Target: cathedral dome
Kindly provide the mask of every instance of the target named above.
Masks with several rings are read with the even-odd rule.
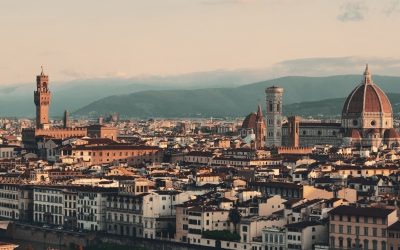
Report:
[[[343,107],[342,114],[346,115],[366,113],[377,113],[392,114],[392,109],[391,104],[388,98],[382,90],[376,85],[373,82],[367,65],[366,69],[364,73],[363,82],[355,88],[347,98]]]
[[[242,125],[242,129],[254,129],[256,124],[257,117],[256,113],[252,113],[247,116],[246,117],[243,122]]]

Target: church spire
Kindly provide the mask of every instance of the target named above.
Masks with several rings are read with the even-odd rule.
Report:
[[[261,106],[262,105],[258,104],[257,117],[258,118],[262,117],[262,111]]]
[[[363,85],[364,84],[370,84],[374,83],[372,81],[371,73],[370,73],[368,64],[367,62],[366,67],[364,73]]]

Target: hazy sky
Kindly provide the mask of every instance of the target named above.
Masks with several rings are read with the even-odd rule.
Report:
[[[73,79],[105,77],[128,77],[142,75],[166,75],[222,69],[228,70],[276,67],[283,61],[306,58],[354,57],[369,58],[371,65],[375,61],[391,62],[390,67],[400,67],[400,0],[211,0],[0,0],[0,84],[32,82],[42,63],[53,80],[61,81]]]

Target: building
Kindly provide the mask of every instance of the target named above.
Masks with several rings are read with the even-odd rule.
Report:
[[[320,243],[327,242],[327,226],[316,221],[303,221],[295,223],[286,225],[286,249],[290,250],[293,249],[313,249],[316,243]]]
[[[252,144],[253,147],[257,149],[261,149],[265,147],[266,131],[266,126],[265,121],[262,114],[262,110],[260,105],[258,105],[258,108],[257,113],[252,113],[247,116],[243,122],[240,130],[240,134],[242,138],[251,138],[247,141]]]
[[[398,218],[395,209],[380,208],[374,207],[359,207],[342,205],[333,209],[329,213],[330,217],[329,236],[330,245],[331,249],[369,249],[386,250],[388,245],[387,240],[387,236],[388,228],[393,224],[398,221]]]
[[[385,145],[391,148],[400,144],[400,138],[397,132],[393,127],[393,116],[392,107],[390,101],[384,92],[373,82],[371,74],[367,65],[361,82],[348,96],[343,106],[341,122],[331,121],[311,121],[303,120],[299,117],[292,117],[288,119],[288,122],[283,125],[282,132],[282,144],[286,146],[296,147],[301,146],[311,146],[317,144],[328,144],[336,146],[345,145],[369,147],[377,147]]]
[[[303,120],[298,116],[288,117],[288,122],[283,125],[282,132],[282,144],[289,147],[306,147],[313,146],[317,144],[321,144],[338,145],[342,144],[343,139],[341,134],[342,132],[341,124],[337,122],[315,121],[311,121]]]
[[[22,130],[22,140],[25,148],[31,151],[35,151],[37,147],[37,141],[41,138],[51,137],[57,139],[63,139],[71,137],[87,137],[85,136],[95,137],[110,138],[116,141],[118,130],[115,128],[98,125],[96,125],[85,127],[80,127],[74,128],[70,127],[69,116],[68,112],[64,112],[64,123],[63,127],[51,127],[49,116],[49,112],[51,101],[51,92],[49,88],[49,76],[44,74],[43,67],[41,73],[36,78],[36,89],[34,92],[34,101],[36,108],[36,124],[35,128],[26,128]]]
[[[342,128],[344,129],[345,137],[349,138],[351,144],[355,144],[365,146],[380,146],[382,143],[391,145],[398,143],[398,134],[393,128],[393,116],[392,107],[390,101],[384,92],[373,82],[371,74],[367,64],[362,81],[350,94],[347,98],[343,106],[342,115]]]
[[[21,219],[19,217],[19,194],[20,196],[19,188],[17,185],[7,184],[0,184],[0,200],[1,198],[0,207],[0,217],[10,219],[17,220]]]
[[[89,165],[93,165],[107,163],[111,163],[115,161],[121,161],[126,162],[133,165],[137,165],[145,163],[158,163],[162,162],[163,158],[163,152],[160,148],[151,146],[138,146],[127,144],[94,145],[88,144],[90,145],[86,145],[68,146],[64,147],[61,153],[61,157],[70,156],[80,159],[85,162]]]
[[[110,194],[115,196],[117,193],[117,189],[115,188],[88,187],[83,187],[81,188],[76,188],[77,196],[77,222],[78,228],[82,230],[99,231],[106,231],[107,200]]]
[[[38,186],[33,189],[34,205],[34,214],[33,221],[36,223],[41,223],[45,224],[58,225],[62,226],[64,223],[64,195],[61,189],[56,187],[46,186]]]
[[[267,227],[262,229],[262,240],[264,247],[264,249],[269,250],[282,250],[286,249],[286,229],[283,227],[272,226],[274,227]]]
[[[387,245],[389,250],[396,250],[400,249],[400,224],[399,220],[388,227],[388,233],[387,231],[388,239],[388,243]]]
[[[275,86],[273,86],[266,89],[266,110],[267,128],[266,147],[277,147],[281,146],[282,142],[282,124],[283,88]]]

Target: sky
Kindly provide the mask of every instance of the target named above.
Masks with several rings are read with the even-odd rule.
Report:
[[[349,65],[351,70],[361,68],[353,74],[362,73],[362,66],[367,62],[381,74],[400,74],[400,0],[181,0],[0,0],[0,85],[33,82],[42,64],[53,81],[65,81],[78,79],[118,77],[124,78],[153,75],[161,76],[220,70],[265,69],[271,72],[280,71],[290,74],[301,74],[302,70],[317,74],[321,72],[333,74],[349,73]]]

